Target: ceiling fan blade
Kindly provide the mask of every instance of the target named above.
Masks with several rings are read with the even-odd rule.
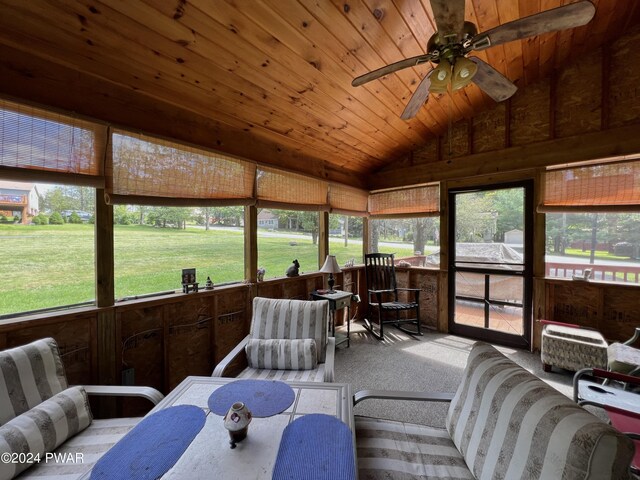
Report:
[[[473,79],[474,84],[475,83],[496,102],[501,102],[511,97],[517,91],[517,87],[509,80],[488,64],[477,57],[467,57],[479,67]]]
[[[418,65],[430,61],[433,55],[427,54],[417,56],[408,58],[385,66],[358,77],[352,81],[352,86],[359,86],[363,84],[402,69]]]
[[[418,86],[407,104],[401,116],[402,120],[408,120],[414,117],[418,111],[425,103],[428,99],[431,84],[430,77],[433,72],[433,69],[427,73]]]
[[[431,5],[433,12],[437,30],[443,43],[454,43],[458,41],[464,27],[465,5],[465,0],[430,0]]]
[[[501,25],[476,35],[470,43],[473,50],[483,50],[492,46],[503,44],[512,41],[555,31],[581,26],[587,23],[593,18],[595,11],[594,5],[589,0],[583,0],[578,2],[548,10]]]

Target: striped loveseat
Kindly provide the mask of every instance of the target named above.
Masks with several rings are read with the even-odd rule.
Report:
[[[333,382],[334,374],[335,338],[329,336],[329,306],[327,300],[309,301],[255,297],[253,301],[253,311],[249,335],[228,354],[216,367],[211,376],[217,377],[228,376],[239,362],[241,366],[247,366],[237,376],[241,378],[327,382]]]
[[[629,469],[633,453],[633,445],[629,439],[533,375],[517,365],[489,345],[477,342],[470,353],[461,384],[455,394],[448,396],[451,402],[446,419],[446,429],[356,416],[356,440],[360,480],[375,479],[479,479],[617,480],[631,478]],[[395,398],[444,401],[447,394],[432,395],[409,392],[390,392],[370,391],[356,393],[355,403],[367,398]]]
[[[0,456],[0,480],[8,480],[21,473],[20,478],[56,479],[60,480],[77,478],[89,470],[95,462],[136,424],[141,418],[125,418],[93,420],[87,394],[108,395],[141,396],[155,403],[163,398],[162,393],[147,387],[95,386],[75,386],[69,387],[57,344],[53,338],[47,338],[0,352]]]

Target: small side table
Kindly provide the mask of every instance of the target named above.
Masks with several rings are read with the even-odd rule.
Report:
[[[347,347],[350,347],[350,310],[352,293],[343,291],[335,290],[334,293],[321,293],[317,291],[310,292],[311,300],[328,300],[329,302],[331,330],[334,337],[336,337],[336,346],[346,341],[347,343]],[[347,308],[347,333],[346,337],[338,338],[335,333],[335,319],[336,311]]]

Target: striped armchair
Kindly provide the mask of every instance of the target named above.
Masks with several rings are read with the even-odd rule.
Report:
[[[249,335],[228,354],[216,367],[211,376],[216,377],[229,376],[237,364],[246,367],[236,377],[243,378],[327,382],[333,382],[334,374],[335,338],[328,336],[329,318],[329,309],[328,300],[308,301],[255,297],[253,301],[253,311]]]
[[[20,478],[57,479],[74,479],[86,473],[100,457],[135,425],[141,418],[126,418],[94,420],[88,403],[88,394],[107,395],[141,396],[155,403],[163,398],[162,393],[147,387],[97,386],[75,386],[69,387],[57,344],[53,338],[47,338],[0,352],[0,453],[18,454],[25,460],[20,463],[0,462],[0,480],[10,479],[24,471]],[[44,459],[48,452],[51,456]],[[40,463],[33,462],[39,458]]]
[[[355,393],[355,404],[367,398],[407,399],[435,401],[450,401],[445,429],[356,416],[356,441],[360,479],[400,478],[405,479],[520,479],[535,480],[549,479],[619,480],[630,478],[630,465],[634,450],[631,440],[486,344],[476,343],[470,353],[461,384],[454,395],[372,391]]]

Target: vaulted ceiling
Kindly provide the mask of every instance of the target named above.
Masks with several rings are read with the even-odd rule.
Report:
[[[7,52],[19,52],[21,57],[61,66],[82,76],[84,83],[93,80],[113,85],[137,98],[173,106],[217,125],[217,134],[239,132],[246,141],[218,142],[225,150],[257,160],[255,144],[273,146],[275,152],[289,152],[292,158],[321,162],[330,168],[360,175],[370,174],[443,132],[451,123],[490,107],[494,102],[474,84],[451,94],[432,97],[409,122],[399,118],[407,102],[428,68],[427,64],[409,68],[358,87],[351,87],[352,78],[395,61],[424,53],[435,26],[430,0],[0,0],[0,46],[5,49],[3,63],[12,63]],[[586,26],[511,42],[476,54],[521,88],[544,77],[571,61],[622,35],[640,21],[640,3],[635,0],[591,0],[596,7],[595,18]],[[480,32],[519,18],[573,2],[565,0],[466,0],[465,19],[476,24]],[[85,97],[81,113],[101,115],[93,106],[110,99]],[[10,94],[20,89],[4,88]]]

